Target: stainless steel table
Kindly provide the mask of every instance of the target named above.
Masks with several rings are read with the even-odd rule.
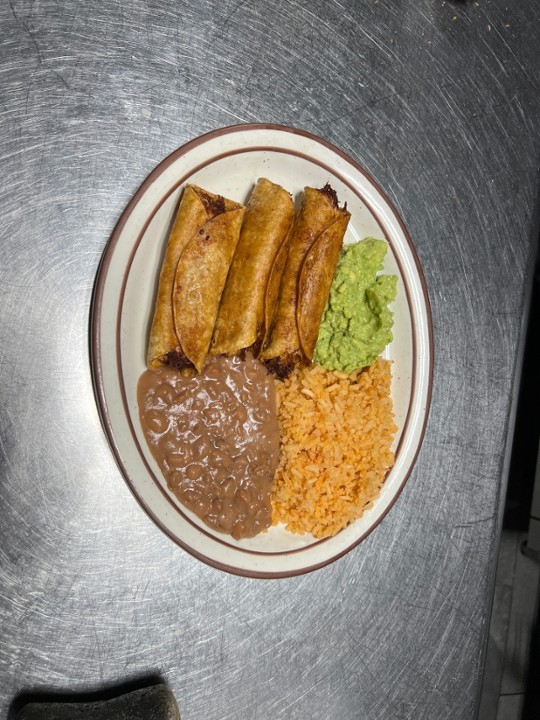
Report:
[[[525,317],[538,188],[540,105],[540,8],[536,2],[412,0],[282,0],[274,3],[240,0],[96,2],[5,0],[1,3],[0,390],[0,698],[2,718],[15,697],[24,692],[86,692],[160,676],[174,690],[184,720],[240,718],[473,718],[480,686],[505,482],[508,432],[511,428],[522,321]],[[424,444],[414,472],[395,507],[373,534],[346,557],[315,573],[279,581],[248,580],[207,567],[177,547],[155,527],[135,501],[115,465],[96,413],[89,366],[88,329],[92,288],[101,253],[126,202],[153,166],[184,141],[212,128],[243,122],[274,122],[301,127],[332,141],[359,161],[386,189],[408,226],[426,274],[434,316],[436,366],[432,410]]]

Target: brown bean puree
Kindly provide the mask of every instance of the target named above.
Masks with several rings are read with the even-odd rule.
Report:
[[[271,511],[270,495],[275,471],[279,461],[279,438],[274,381],[261,363],[248,354],[245,360],[221,356],[208,358],[202,374],[188,378],[171,368],[148,370],[141,375],[138,385],[138,399],[140,419],[147,442],[166,479],[169,488],[182,503],[212,528],[231,535],[236,539],[252,537],[271,525]]]

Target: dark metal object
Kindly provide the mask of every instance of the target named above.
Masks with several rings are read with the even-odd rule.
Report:
[[[164,685],[158,685],[140,689],[111,699],[88,702],[32,702],[25,705],[16,715],[16,720],[180,720],[178,708],[172,692]]]
[[[161,674],[181,701],[184,720],[240,718],[473,718],[479,692],[506,473],[505,455],[533,229],[533,209],[538,187],[540,107],[540,9],[536,3],[402,1],[198,2],[66,3],[12,0],[0,6],[2,34],[0,248],[0,621],[0,715],[4,715],[13,697],[24,690],[89,691],[148,672]],[[357,159],[379,181],[403,215],[424,267],[434,314],[436,370],[431,417],[416,469],[392,512],[367,540],[339,562],[307,576],[270,583],[233,577],[202,565],[168,540],[140,510],[117,470],[98,420],[91,387],[87,346],[88,314],[94,278],[103,248],[127,200],[154,165],[184,141],[210,129],[237,122],[276,122],[301,127],[330,140]]]

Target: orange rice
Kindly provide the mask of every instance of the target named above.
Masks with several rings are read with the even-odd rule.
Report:
[[[275,477],[272,499],[274,524],[282,522],[294,533],[311,533],[318,538],[331,536],[361,516],[377,497],[387,474],[394,462],[392,444],[396,431],[390,394],[391,380],[391,362],[379,358],[370,368],[348,375],[314,366],[297,368],[285,382],[277,381],[278,413],[282,442],[282,457]]]

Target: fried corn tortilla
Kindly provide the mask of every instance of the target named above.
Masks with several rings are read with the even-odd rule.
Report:
[[[286,377],[298,363],[307,363],[311,361],[318,334],[320,323],[328,297],[344,235],[351,215],[345,208],[339,208],[336,194],[328,184],[322,190],[305,187],[301,206],[294,223],[285,266],[281,280],[278,299],[268,340],[259,356],[278,377]]]
[[[259,350],[268,331],[268,319],[271,315],[270,309],[274,306],[279,288],[279,283],[284,264],[286,246],[294,218],[294,204],[288,191],[262,177],[256,184],[250,196],[241,230],[240,237],[221,300],[211,345],[211,353],[233,355],[245,349],[253,349],[255,353]]]
[[[342,246],[343,239],[349,220],[348,214],[343,214],[325,230],[313,244],[303,263],[298,283],[297,324],[301,350],[304,356],[308,361],[312,361],[321,321],[326,306]]]
[[[148,367],[153,368],[169,365],[181,368],[201,369],[208,347],[203,351],[206,336],[209,344],[222,291],[238,238],[244,210],[242,205],[189,184],[184,190],[169,238],[161,270],[149,340],[147,359]],[[185,278],[189,274],[193,282],[192,288],[186,292]],[[204,323],[205,331],[200,339],[192,337]],[[206,306],[197,306],[196,297]],[[199,265],[195,268],[191,267],[192,262]]]
[[[173,311],[176,333],[182,353],[199,373],[202,369],[210,346],[221,297],[238,240],[245,208],[237,207],[236,209],[227,211],[209,220],[194,236],[186,247],[179,260],[176,272],[173,294]]]

